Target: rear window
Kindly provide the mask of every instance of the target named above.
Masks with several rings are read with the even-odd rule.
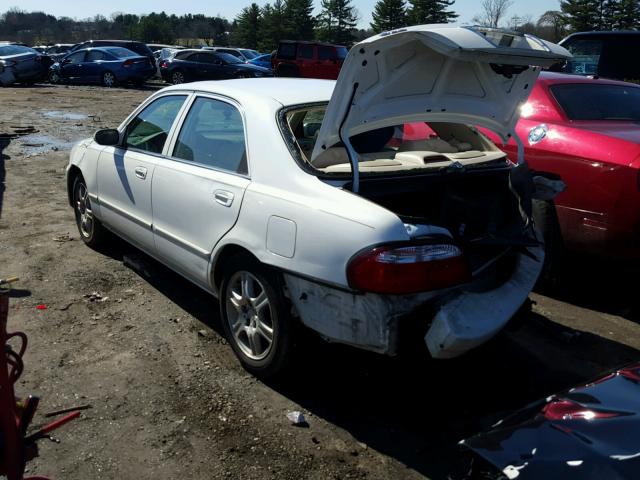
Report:
[[[283,43],[279,45],[278,54],[278,58],[289,59],[296,59],[296,44],[292,43]]]
[[[598,66],[603,48],[603,41],[599,39],[577,39],[563,46],[569,50],[573,57],[567,61],[564,71],[568,73],[584,75],[594,75],[598,73]]]
[[[321,60],[333,60],[338,58],[336,54],[335,49],[332,47],[322,46],[318,46],[318,59]]]
[[[552,93],[570,120],[631,121],[640,121],[640,87],[621,85],[593,84],[562,84],[549,87]]]
[[[37,53],[36,51],[30,48],[22,46],[16,45],[8,45],[4,46],[0,46],[0,56],[10,56],[28,53]]]

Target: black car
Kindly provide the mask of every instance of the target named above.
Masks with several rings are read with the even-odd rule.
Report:
[[[155,61],[153,53],[145,43],[136,41],[124,40],[89,40],[73,46],[70,51],[76,51],[82,49],[98,47],[121,47],[132,51],[142,56],[149,57],[154,63]]]
[[[47,47],[44,53],[50,57],[54,62],[57,61],[69,52],[74,45],[72,44],[56,44],[51,46]]]
[[[6,86],[14,83],[31,84],[45,79],[51,62],[49,58],[28,47],[16,44],[0,44],[0,86]]]
[[[612,79],[640,82],[640,63],[634,59],[632,52],[637,52],[640,48],[640,31],[595,31],[575,33],[562,40],[559,44],[572,53],[574,57],[562,64],[553,66],[551,70],[580,75],[592,75]]]
[[[159,66],[163,80],[169,83],[177,84],[201,80],[212,80],[253,77],[268,77],[273,76],[272,72],[268,69],[244,63],[236,57],[228,54],[201,50],[182,50],[172,57],[161,61]]]

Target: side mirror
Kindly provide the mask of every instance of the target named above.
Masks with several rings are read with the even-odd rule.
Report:
[[[97,131],[94,135],[94,141],[100,145],[107,146],[114,146],[119,143],[120,135],[119,131],[116,129],[103,129]]]

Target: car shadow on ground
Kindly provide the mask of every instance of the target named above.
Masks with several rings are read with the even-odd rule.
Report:
[[[586,255],[574,254],[567,254],[564,259],[564,263],[557,279],[557,284],[550,288],[541,288],[540,293],[558,300],[588,309],[619,316],[640,324],[640,296],[638,291],[640,266],[640,260],[629,261],[606,259]]]
[[[383,453],[431,479],[445,479],[456,461],[459,441],[487,428],[501,418],[531,402],[590,379],[602,371],[639,359],[640,354],[637,350],[586,332],[565,338],[566,327],[549,328],[550,320],[535,314],[526,314],[516,326],[507,329],[484,346],[455,360],[431,360],[422,348],[410,349],[410,353],[391,358],[336,344],[328,344],[309,332],[303,331],[294,368],[282,379],[265,384],[314,415],[309,420],[310,429],[314,428],[314,418],[321,418],[349,432],[362,446],[344,454],[365,456],[368,448]],[[119,239],[102,252],[127,264],[153,287],[204,324],[222,335],[216,300],[169,269]],[[595,367],[586,360],[595,355],[602,361]]]

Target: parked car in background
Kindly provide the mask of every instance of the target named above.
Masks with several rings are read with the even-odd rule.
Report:
[[[271,62],[271,54],[264,54],[256,57],[248,61],[247,63],[271,70],[272,67]]]
[[[174,45],[162,44],[147,44],[147,47],[154,53],[164,48],[168,48],[177,50],[181,49],[185,49],[186,47]]]
[[[127,49],[136,53],[154,60],[153,53],[145,43],[136,41],[124,40],[90,40],[88,41],[82,42],[73,46],[70,51],[76,51],[82,49],[97,47],[119,47]]]
[[[531,198],[539,193],[521,157],[515,167],[496,146],[467,125],[473,123],[493,128],[505,139],[513,131],[522,104],[540,71],[536,68],[570,56],[562,47],[532,37],[479,28],[432,25],[408,27],[392,35],[379,35],[359,43],[347,57],[339,81],[273,78],[203,82],[167,87],[148,98],[116,129],[105,129],[73,147],[67,171],[68,194],[82,240],[97,247],[109,228],[220,299],[221,322],[231,345],[244,367],[256,375],[273,376],[289,362],[298,320],[327,339],[386,354],[395,355],[406,317],[423,306],[421,318],[410,318],[412,326],[422,328],[429,351],[436,358],[453,358],[487,341],[504,326],[525,301],[542,267],[545,252],[530,217]],[[426,121],[438,136],[423,142],[388,146],[396,126],[409,121]],[[225,55],[201,51],[182,54]]]
[[[13,43],[0,43],[0,86],[7,86],[14,83],[31,84],[46,79],[47,73],[49,66],[49,59],[31,48]]]
[[[255,58],[261,54],[255,50],[239,48],[231,47],[210,47],[206,46],[208,47],[203,47],[204,50],[208,50],[215,51],[219,53],[224,53],[235,56],[244,62],[247,62]]]
[[[573,54],[573,58],[552,67],[551,70],[560,72],[583,75],[592,75],[612,79],[640,82],[640,63],[629,56],[631,52],[640,52],[640,31],[595,31],[573,33],[559,43]]]
[[[637,451],[640,440],[640,364],[635,363],[584,384],[535,402],[499,421],[485,431],[460,442],[461,453],[455,471],[446,477],[451,480],[508,480],[570,479],[579,480],[601,479],[620,480],[636,480],[640,471],[640,456]]]
[[[74,44],[55,44],[47,48],[45,52],[54,62],[63,57],[66,53],[70,51]]]
[[[58,62],[51,66],[49,74],[49,79],[51,83],[69,82],[74,83],[99,83],[107,87],[112,87],[120,83],[132,82],[136,84],[141,84],[154,75],[156,68],[153,62],[146,57],[121,47],[98,47],[83,49],[69,53]]]
[[[272,59],[272,69],[277,76],[328,79],[337,79],[339,72],[348,52],[347,48],[343,46],[313,42],[280,41],[276,54]]]
[[[179,51],[169,58],[161,61],[159,66],[161,75],[164,81],[175,84],[203,80],[217,80],[235,78],[260,77],[272,76],[271,70],[245,63],[237,57],[224,53],[199,49],[192,49]]]
[[[39,45],[37,46],[33,46],[29,48],[31,48],[39,53],[45,53],[45,52],[48,47],[47,45]]]
[[[640,127],[640,86],[623,82],[547,72],[543,72],[538,79],[527,102],[521,108],[521,116],[515,131],[523,141],[525,157],[531,169],[557,173],[566,184],[566,190],[555,198],[554,202],[541,202],[535,205],[537,223],[544,231],[547,243],[549,259],[554,259],[560,247],[611,257],[640,258]],[[517,145],[511,140],[501,148],[512,158],[516,157]],[[485,131],[499,146],[502,142],[493,133]]]

